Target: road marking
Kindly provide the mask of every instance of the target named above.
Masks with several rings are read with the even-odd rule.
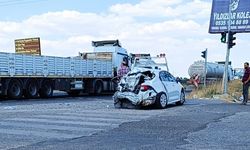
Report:
[[[93,122],[91,121],[98,122],[108,122],[117,123],[121,123],[127,120],[114,118],[110,118],[94,117],[78,116],[63,116],[55,115],[51,116],[47,115],[39,115],[37,116],[32,117],[34,118],[45,119],[56,120],[60,119],[67,120],[79,120],[88,121]]]
[[[100,110],[83,110],[79,112],[69,113],[58,113],[50,114],[52,113],[42,114],[37,115],[33,114],[29,116],[23,117],[8,118],[0,121],[0,133],[4,134],[8,134],[27,135],[31,135],[35,136],[40,135],[40,137],[51,138],[72,138],[79,137],[79,134],[83,136],[88,136],[97,132],[105,130],[114,128],[119,126],[119,124],[130,121],[136,121],[148,118],[154,113],[148,112],[140,112],[137,110],[119,110],[116,109],[112,110],[106,110],[108,111]],[[62,133],[62,136],[56,136],[61,133]],[[20,132],[16,132],[17,128]],[[30,132],[21,132],[22,131],[28,131]],[[41,131],[45,134],[40,134]],[[46,135],[49,131],[48,137]]]
[[[56,120],[44,119],[28,118],[14,118],[12,119],[6,119],[9,120],[15,121],[32,122],[48,123],[61,124],[77,125],[96,126],[115,126],[115,127],[119,125],[116,123],[111,123],[97,122],[83,121],[71,120],[73,121],[65,120]]]
[[[50,131],[44,132],[46,131],[41,131],[29,130],[25,130],[19,129],[21,130],[15,129],[4,129],[3,131],[2,129],[0,133],[5,134],[23,135],[28,136],[32,136],[48,138],[57,139],[62,139],[73,138],[80,137],[83,135],[79,134],[71,134],[59,133],[55,133],[54,131],[54,133]],[[89,132],[89,136],[91,133],[92,132]]]
[[[80,132],[97,131],[101,131],[104,129],[100,129],[92,127],[76,126],[68,126],[57,124],[58,125],[48,124],[40,124],[39,122],[35,123],[30,123],[20,122],[6,121],[2,121],[1,123],[0,121],[0,126],[3,127],[8,128],[12,127],[13,128],[18,128],[35,129],[44,129],[53,130],[70,131]]]
[[[126,122],[139,121],[153,116],[158,115],[165,110],[145,110],[123,109],[115,109],[112,107],[113,103],[112,101],[103,101],[99,100],[102,102],[92,101],[87,101],[73,102],[67,101],[67,103],[63,103],[35,104],[18,105],[10,109],[2,109],[0,106],[0,112],[1,116],[0,123],[0,140],[6,140],[8,144],[4,146],[0,142],[0,149],[4,149],[8,147],[17,147],[39,142],[44,141],[56,139],[57,140],[76,138],[83,136],[89,136],[99,132],[104,131],[110,130],[117,127],[121,124]]]

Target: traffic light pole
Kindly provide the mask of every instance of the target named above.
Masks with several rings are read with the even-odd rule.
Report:
[[[206,54],[204,66],[205,70],[204,68],[204,87],[206,87],[206,82],[207,68],[207,60],[208,52],[206,48],[205,52],[206,50]]]
[[[228,69],[229,61],[230,51],[229,40],[231,28],[231,0],[229,0],[229,14],[228,29],[228,33],[227,48],[226,56],[225,67],[223,79],[223,94],[227,94],[228,92]]]
[[[223,79],[223,94],[227,94],[228,92],[228,69],[229,61],[230,49],[228,45],[227,47],[227,51],[226,56],[225,67]]]

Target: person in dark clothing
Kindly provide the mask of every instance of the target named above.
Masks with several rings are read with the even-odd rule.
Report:
[[[244,75],[242,79],[243,87],[243,100],[242,104],[245,105],[247,104],[248,98],[248,92],[250,84],[250,69],[249,64],[250,63],[246,62],[244,64],[244,68],[245,72],[244,70]]]

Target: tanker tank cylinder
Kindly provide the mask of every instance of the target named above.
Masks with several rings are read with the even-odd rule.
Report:
[[[207,65],[207,72],[206,77],[209,78],[223,78],[224,70],[224,65],[215,63],[208,62]],[[189,67],[188,72],[190,77],[191,77],[196,74],[199,74],[201,78],[205,76],[204,71],[205,73],[204,61],[198,61],[196,62],[195,62]]]

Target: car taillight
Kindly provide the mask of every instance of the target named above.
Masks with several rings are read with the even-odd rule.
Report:
[[[141,85],[141,89],[140,87],[141,91],[146,91],[150,89],[151,89],[151,87],[147,85]]]

